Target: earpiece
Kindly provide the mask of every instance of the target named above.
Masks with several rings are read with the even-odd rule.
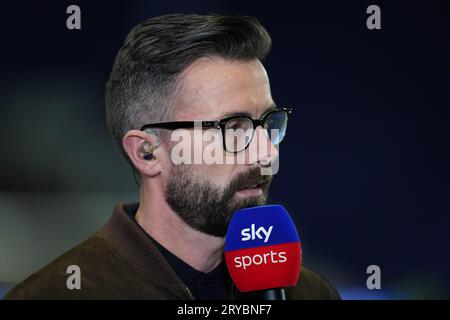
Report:
[[[153,150],[157,148],[153,148],[146,142],[144,142],[142,146],[141,155],[142,153],[142,158],[145,160],[153,160],[154,158],[153,154]]]
[[[154,158],[153,151],[159,147],[160,143],[159,139],[154,131],[150,129],[146,129],[145,131],[149,136],[151,140],[152,145],[151,145],[146,141],[142,144],[142,148],[140,151],[141,155],[144,160],[153,160]]]

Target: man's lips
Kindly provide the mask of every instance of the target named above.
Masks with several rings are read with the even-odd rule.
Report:
[[[263,189],[257,185],[257,186],[252,187],[248,187],[243,189],[238,190],[236,193],[237,196],[243,198],[254,197],[258,197],[263,195]]]
[[[256,181],[246,184],[242,189],[248,188],[252,188],[259,187],[266,185],[272,180],[270,179],[264,179]]]
[[[263,191],[262,190],[268,185],[270,181],[269,180],[265,180],[263,181],[262,181],[250,184],[237,190],[237,193],[243,196],[258,196],[262,195]]]
[[[258,184],[253,184],[246,187],[240,189],[240,190],[247,189],[251,189],[258,188],[262,187],[264,183],[256,183]]]

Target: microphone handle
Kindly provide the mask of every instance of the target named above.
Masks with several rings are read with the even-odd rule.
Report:
[[[278,289],[273,289],[263,290],[262,296],[262,300],[286,300],[285,289],[283,288],[276,288]]]
[[[283,288],[274,288],[276,289],[271,289],[241,293],[239,299],[240,300],[286,300],[285,289]]]

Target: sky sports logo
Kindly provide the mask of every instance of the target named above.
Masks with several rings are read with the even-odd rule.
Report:
[[[234,215],[229,226],[225,243],[225,258],[229,272],[235,284],[241,292],[260,290],[268,288],[285,287],[295,285],[299,277],[301,262],[301,246],[299,236],[292,220],[284,208],[279,205],[268,205],[238,210]]]
[[[235,266],[237,268],[242,268],[246,269],[253,265],[258,265],[270,263],[285,263],[287,260],[286,256],[286,252],[282,251],[280,252],[276,252],[272,251],[262,254],[256,254],[252,256],[239,256],[234,258]],[[269,242],[270,235],[273,229],[273,226],[270,226],[267,231],[262,225],[257,230],[255,224],[252,224],[250,228],[245,228],[241,230],[242,242],[260,239],[265,243]]]
[[[245,241],[254,240],[257,238],[260,239],[264,239],[264,244],[265,243],[269,240],[270,235],[273,229],[273,226],[270,226],[267,231],[264,227],[260,227],[257,229],[255,229],[255,224],[252,224],[250,228],[246,228],[242,229],[241,233],[242,237],[241,241]],[[264,238],[262,237],[261,232],[264,236]]]

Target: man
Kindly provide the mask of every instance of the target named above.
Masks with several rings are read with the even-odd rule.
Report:
[[[278,146],[285,133],[289,110],[276,107],[271,95],[268,77],[261,62],[271,48],[271,40],[267,32],[255,18],[241,16],[197,15],[183,15],[177,14],[151,18],[136,26],[127,37],[116,58],[106,90],[107,118],[108,126],[118,148],[133,169],[140,186],[140,204],[118,204],[107,224],[89,239],[66,253],[21,283],[7,295],[7,299],[77,298],[86,299],[104,298],[117,299],[234,299],[242,297],[233,285],[225,266],[223,256],[224,237],[232,214],[238,209],[265,204],[272,176],[262,173],[274,164],[278,156]],[[287,289],[287,299],[336,299],[340,296],[326,281],[313,271],[303,268],[298,286]],[[79,267],[81,277],[78,289],[68,286],[67,268],[74,265]],[[208,148],[209,153],[216,161],[204,161],[203,156]],[[195,154],[203,155],[199,162]],[[278,134],[272,135],[269,129],[273,129]],[[185,148],[179,153],[181,143]],[[175,139],[181,133],[182,139]]]

